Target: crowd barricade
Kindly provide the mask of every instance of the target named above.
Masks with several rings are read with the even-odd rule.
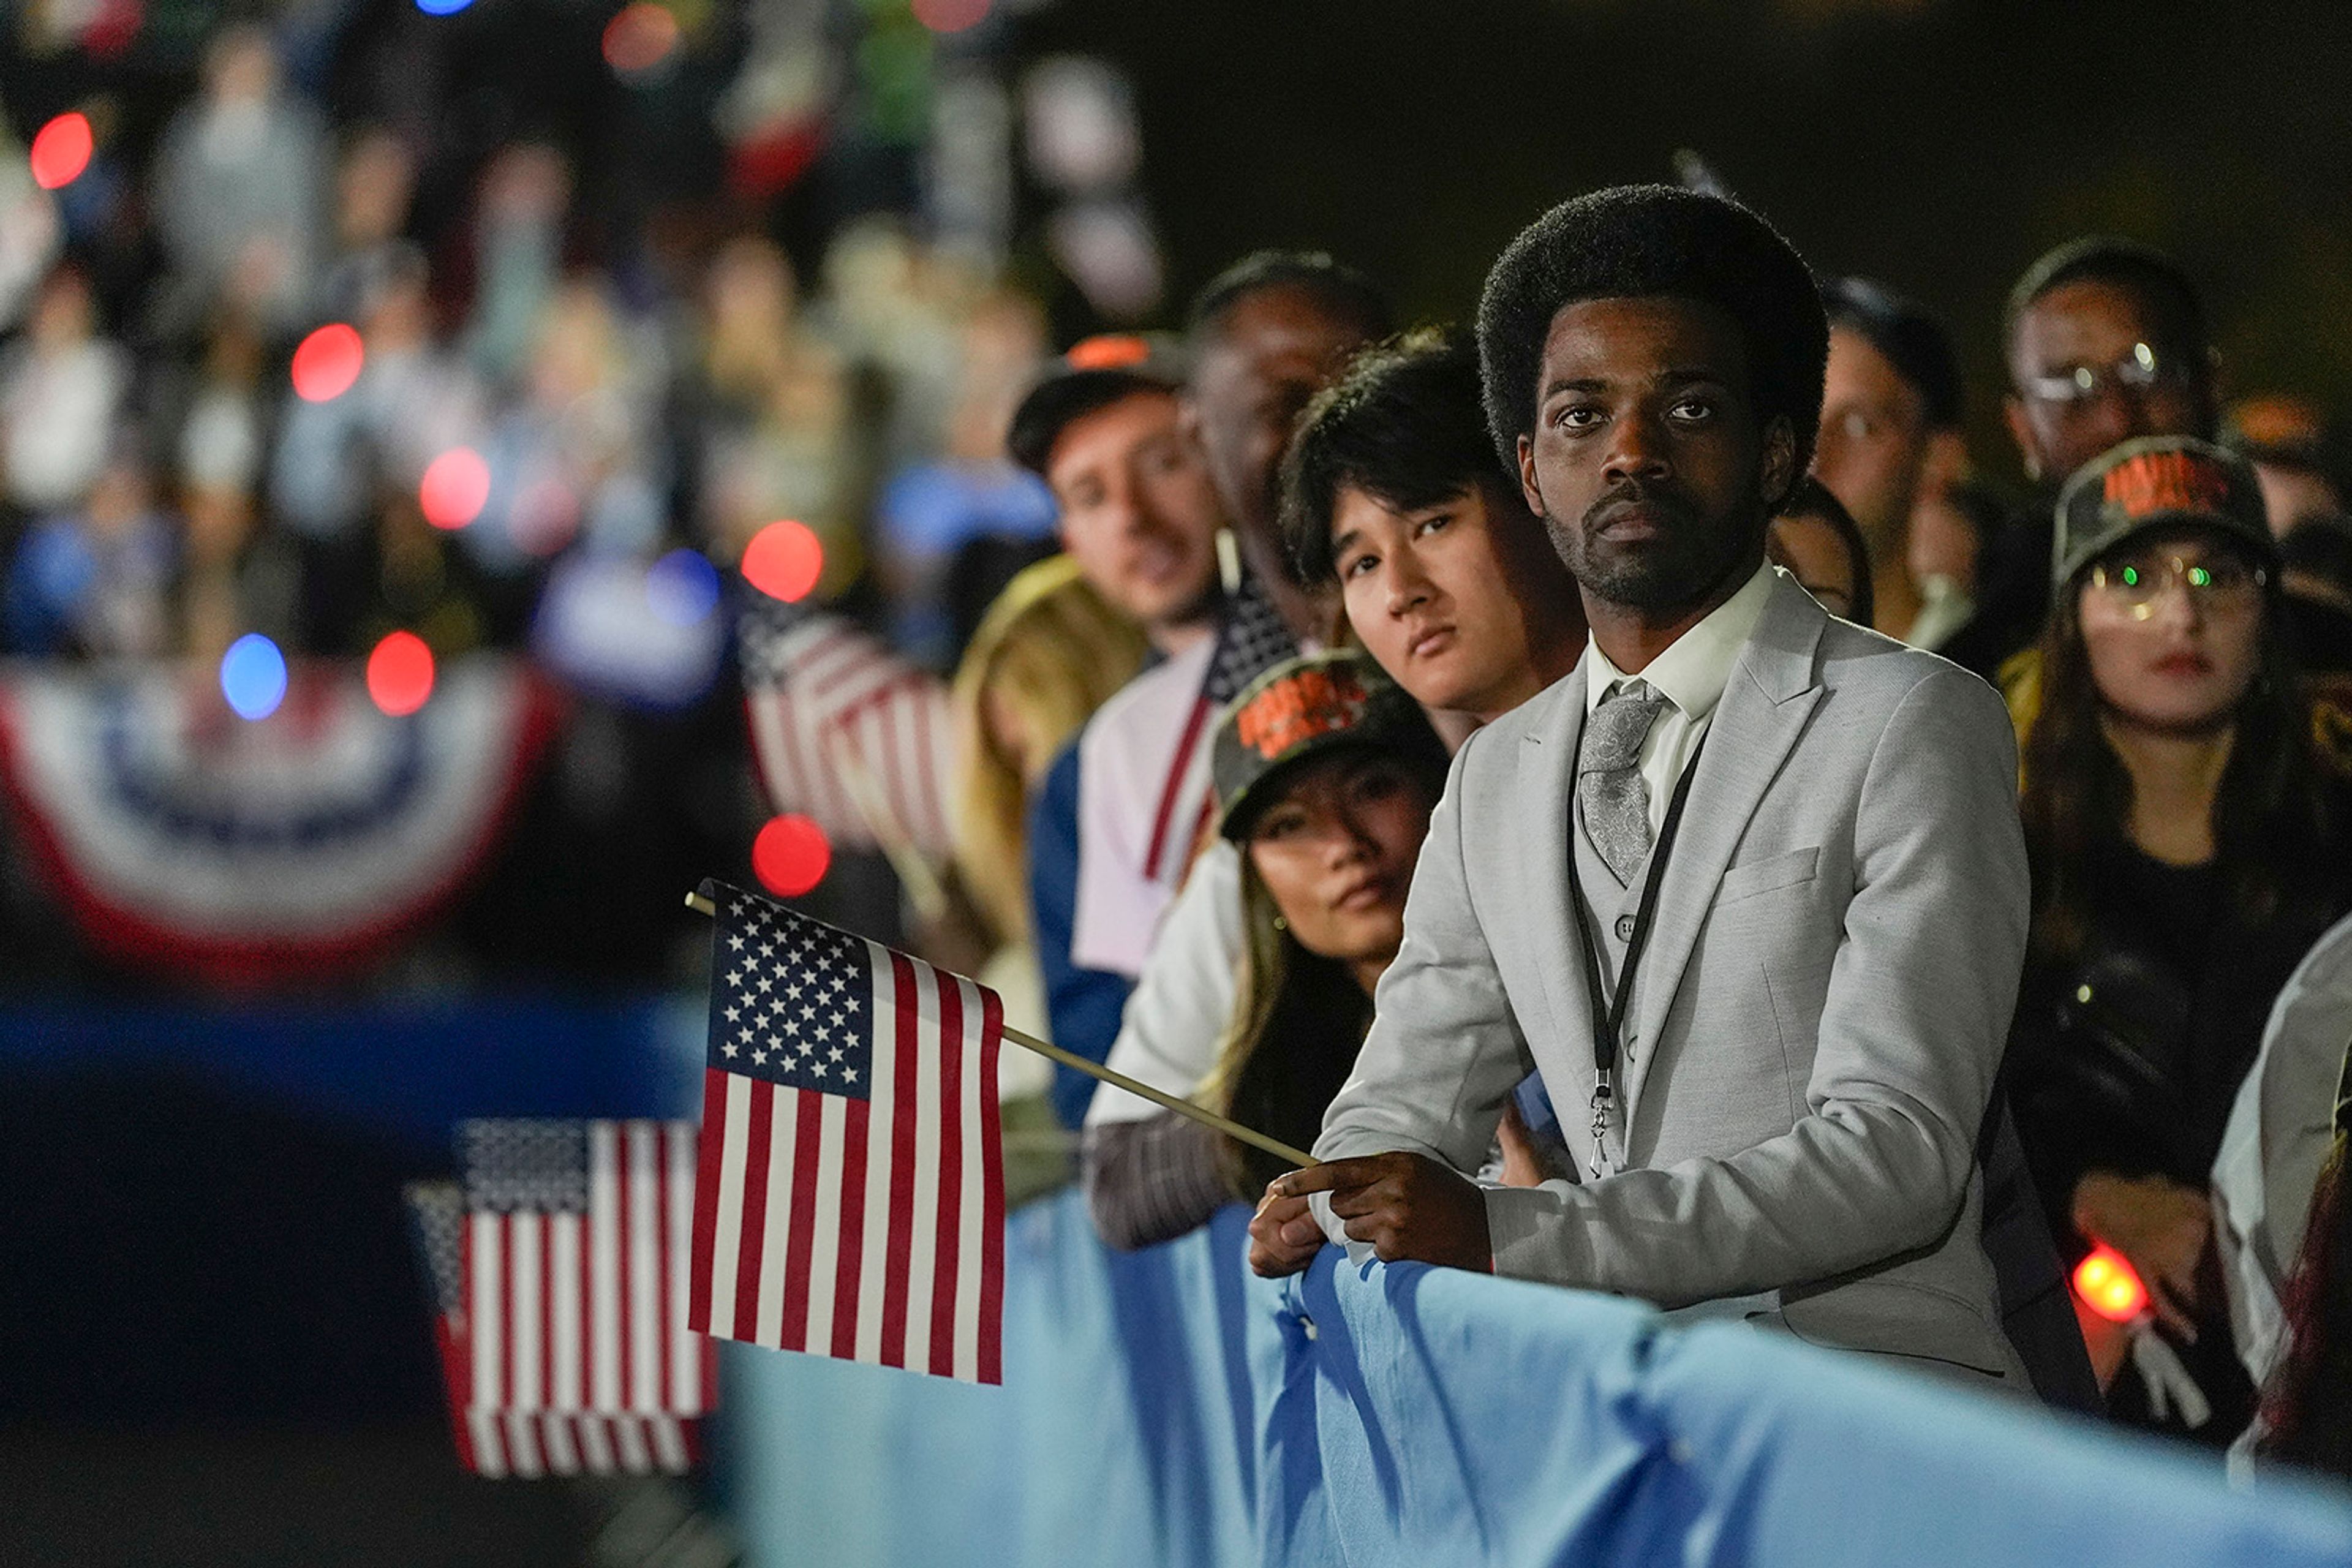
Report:
[[[1019,1210],[1008,1220],[1004,1385],[991,1389],[797,1355],[726,1345],[722,1487],[755,1563],[1462,1564],[2062,1564],[2071,1568],[2352,1563],[2352,1492],[2283,1478],[2231,1488],[2216,1460],[1727,1323],[1679,1328],[1624,1300],[1413,1266],[1353,1268],[1333,1248],[1297,1279],[1261,1282],[1244,1265],[1245,1211],[1232,1206],[1202,1233],[1135,1256],[1111,1255],[1093,1238],[1080,1199],[1066,1193]]]

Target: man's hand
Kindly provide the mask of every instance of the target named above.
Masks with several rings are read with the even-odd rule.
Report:
[[[2194,1317],[2200,1304],[2200,1272],[2210,1241],[2212,1217],[2207,1194],[2160,1176],[2128,1178],[2095,1170],[2085,1174],[2075,1187],[2071,1212],[2076,1229],[2114,1247],[2128,1260],[2147,1288],[2156,1317],[2185,1342],[2196,1342]]]
[[[1415,1153],[1395,1152],[1330,1162],[1285,1174],[1273,1183],[1252,1235],[1277,1205],[1295,1202],[1303,1214],[1306,1196],[1316,1192],[1330,1193],[1332,1212],[1345,1221],[1345,1234],[1351,1239],[1371,1243],[1382,1262],[1412,1260],[1485,1272],[1492,1270],[1492,1253],[1483,1194],[1476,1185],[1437,1162]]]
[[[1309,1264],[1327,1238],[1309,1211],[1306,1197],[1279,1197],[1271,1184],[1251,1223],[1249,1261],[1254,1271],[1265,1278],[1280,1278],[1298,1272]]]

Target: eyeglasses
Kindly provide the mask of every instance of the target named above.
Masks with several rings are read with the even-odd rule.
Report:
[[[2187,384],[2191,375],[2189,362],[2168,355],[2159,355],[2147,342],[2134,343],[2129,353],[2106,366],[2078,365],[2063,370],[2037,374],[2025,378],[2024,395],[2040,403],[2064,409],[2081,408],[2117,390],[2141,394],[2158,386],[2175,387]]]
[[[2192,601],[2204,608],[2238,610],[2246,607],[2269,581],[2266,570],[2225,554],[2192,563],[2179,556],[2133,555],[2093,564],[2091,584],[2138,620],[2150,617],[2168,583],[2179,583]]]

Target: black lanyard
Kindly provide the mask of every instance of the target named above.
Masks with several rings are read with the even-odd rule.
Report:
[[[1635,973],[1652,927],[1659,890],[1698,763],[1696,751],[1681,773],[1650,856],[1644,883],[1612,998],[1604,987],[1597,946],[1577,870],[1575,844],[1569,844],[1569,896],[1580,940],[1591,1014],[1596,1084],[1591,1098],[1591,1129],[1594,1141],[1593,1171],[1600,1174],[1601,1141],[1614,1098],[1614,1073]],[[1579,832],[1571,805],[1570,833]]]

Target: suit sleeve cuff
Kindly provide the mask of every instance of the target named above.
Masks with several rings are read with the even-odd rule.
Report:
[[[1556,1179],[1534,1187],[1490,1187],[1484,1194],[1494,1272],[1498,1276],[1582,1287],[1592,1286],[1581,1220],[1573,1205],[1574,1183]]]

